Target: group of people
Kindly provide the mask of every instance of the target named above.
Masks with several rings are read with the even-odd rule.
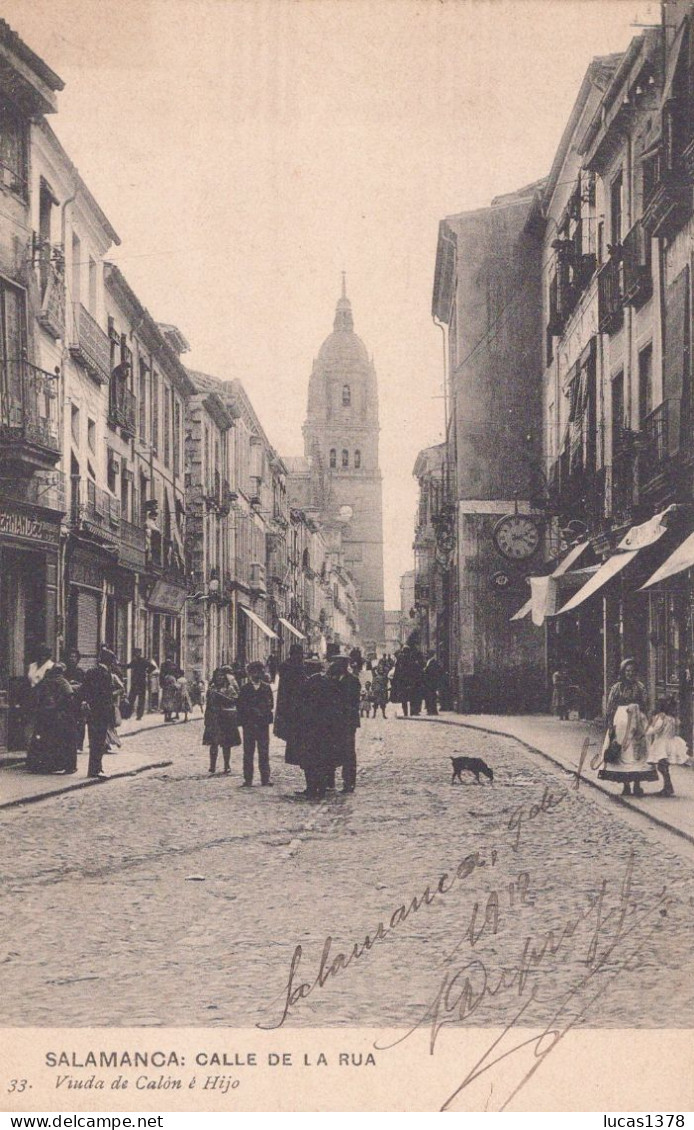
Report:
[[[622,795],[644,797],[643,784],[647,781],[657,781],[660,773],[663,781],[661,796],[670,797],[675,795],[669,768],[673,764],[686,764],[690,762],[688,747],[678,733],[677,703],[673,695],[658,699],[653,715],[649,716],[645,685],[637,678],[635,659],[627,658],[621,663],[618,679],[610,689],[606,707],[606,730],[597,775],[602,779],[622,783]]]
[[[420,650],[418,633],[413,632],[395,657],[386,657],[376,665],[380,675],[386,674],[386,700],[401,705],[404,716],[419,716],[424,706],[428,715],[438,715],[440,702],[445,696],[447,679],[444,668],[432,650],[426,655]],[[384,690],[379,677],[378,688],[381,699]],[[380,701],[375,704],[373,712],[375,718]],[[374,693],[373,682],[369,693]]]
[[[356,785],[356,731],[359,727],[360,684],[349,656],[333,658],[325,672],[321,660],[305,659],[302,645],[296,644],[290,648],[289,658],[279,666],[276,712],[270,672],[259,662],[249,663],[241,687],[232,666],[222,666],[213,671],[207,696],[202,743],[209,748],[209,774],[215,774],[221,750],[224,774],[231,773],[231,748],[243,746],[243,788],[252,787],[254,778],[256,753],[261,786],[272,786],[269,754],[270,726],[274,723],[274,734],[286,743],[285,762],[303,769],[306,788],[299,794],[309,799],[322,799],[335,785],[336,770],[341,767],[343,792],[353,792]]]

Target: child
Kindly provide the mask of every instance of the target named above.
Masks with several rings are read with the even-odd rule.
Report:
[[[370,717],[371,699],[371,689],[372,685],[371,681],[367,681],[361,691],[360,700],[360,717]]]
[[[685,764],[689,762],[688,748],[683,739],[678,736],[679,722],[677,715],[677,705],[673,695],[656,701],[656,709],[646,733],[650,741],[648,759],[649,763],[655,764],[663,777],[663,788],[659,795],[666,797],[674,796],[674,790],[670,776],[669,768],[670,764]]]
[[[238,692],[235,683],[233,688],[228,684],[226,675],[218,668],[211,677],[204,718],[203,745],[209,746],[209,774],[215,774],[219,747],[221,747],[225,774],[230,774],[230,758],[231,748],[242,744],[238,728],[237,704]]]
[[[263,679],[264,665],[259,662],[251,662],[247,667],[248,680],[240,689],[238,701],[239,724],[243,731],[243,762],[244,782],[242,787],[250,787],[253,781],[255,748],[257,744],[261,785],[271,787],[269,757],[269,727],[273,720],[273,693],[270,684]]]
[[[177,693],[176,676],[170,673],[161,674],[160,680],[161,692],[161,709],[164,715],[165,722],[171,722],[176,709],[177,697]]]
[[[176,680],[177,701],[176,699],[176,718],[180,713],[184,713],[184,722],[188,722],[188,715],[192,710],[191,700],[188,691],[188,684],[184,674],[182,672]]]
[[[191,706],[191,713],[194,706],[199,706],[202,714],[204,712],[206,688],[206,684],[202,676],[200,671],[195,671],[189,690],[189,695]]]

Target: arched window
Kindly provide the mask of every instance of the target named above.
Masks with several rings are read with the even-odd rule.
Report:
[[[305,569],[310,569],[310,556],[309,551],[306,547],[303,552],[302,557],[302,567]]]
[[[359,449],[356,449],[354,455],[354,465],[355,469],[360,469],[361,463],[361,454]]]
[[[349,384],[344,384],[342,391],[342,405],[346,407],[351,406],[351,390]]]
[[[331,449],[329,455],[329,465],[331,469],[335,469],[337,464],[336,455],[336,449]]]
[[[348,450],[344,449],[342,451],[342,468],[345,469],[349,467],[349,454]]]

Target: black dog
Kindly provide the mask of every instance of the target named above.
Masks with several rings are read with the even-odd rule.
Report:
[[[456,777],[462,784],[461,772],[465,770],[474,774],[477,783],[480,784],[480,773],[487,777],[493,784],[493,770],[480,758],[462,757],[452,757],[453,773],[451,784],[455,783]]]

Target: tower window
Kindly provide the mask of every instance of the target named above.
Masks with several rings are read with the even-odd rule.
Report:
[[[349,385],[345,384],[342,390],[342,405],[348,408],[351,404],[351,390]]]
[[[331,469],[335,469],[337,465],[336,449],[331,449],[329,455],[329,465]]]
[[[354,454],[354,465],[355,469],[360,469],[361,465],[361,452],[357,449]]]
[[[344,449],[342,451],[342,468],[345,469],[349,467],[349,454],[348,450]]]

